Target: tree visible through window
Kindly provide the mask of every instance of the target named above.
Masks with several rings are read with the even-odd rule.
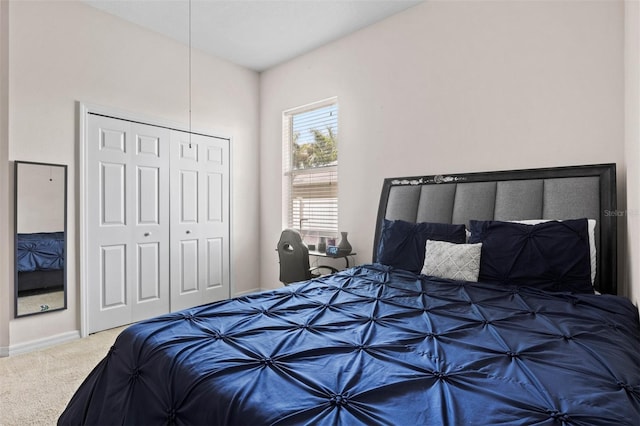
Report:
[[[337,150],[335,128],[328,125],[324,132],[318,129],[310,129],[309,131],[313,136],[313,140],[307,142],[303,140],[301,142],[300,134],[295,131],[296,116],[294,118],[293,162],[294,169],[304,169],[337,164]]]
[[[283,124],[285,163],[284,177],[287,189],[287,226],[301,230],[308,241],[313,241],[314,237],[335,237],[338,232],[338,182],[337,177],[338,155],[337,145],[338,125],[338,107],[336,101],[333,99],[316,104],[288,111],[283,114]]]

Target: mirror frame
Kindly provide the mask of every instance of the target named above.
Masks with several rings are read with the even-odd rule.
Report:
[[[68,213],[67,209],[68,195],[68,166],[65,164],[60,164],[24,161],[15,161],[14,164],[14,318],[21,318],[34,315],[52,312],[56,312],[67,309],[67,295],[68,241],[67,218]],[[62,307],[20,314],[18,311],[18,293],[19,285],[17,261],[18,263],[18,220],[19,216],[18,205],[19,167],[21,164],[26,165],[36,165],[54,167],[61,167],[63,170],[63,221],[64,243],[63,247],[64,253],[63,282],[63,303]]]

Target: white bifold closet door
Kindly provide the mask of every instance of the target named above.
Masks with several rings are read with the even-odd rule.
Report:
[[[181,309],[228,298],[230,294],[229,273],[229,140],[196,135],[104,116],[90,114],[88,119],[86,156],[88,177],[86,195],[88,213],[86,242],[88,333],[115,327]]]
[[[174,311],[210,302],[224,299],[229,297],[229,241],[229,151],[228,140],[176,131],[171,131],[171,175],[170,179],[171,195],[171,310]]]
[[[169,311],[169,154],[170,130],[101,116],[91,115],[88,124],[87,152],[89,178],[87,200],[90,211],[87,225],[88,239],[87,257],[89,333],[133,322]]]

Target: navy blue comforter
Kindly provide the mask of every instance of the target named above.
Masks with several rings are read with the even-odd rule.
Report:
[[[16,265],[18,272],[28,272],[39,271],[60,270],[64,268],[64,232],[52,232],[46,233],[17,234],[16,245]]]
[[[433,279],[375,264],[357,267],[326,277],[280,289],[177,312],[133,325],[123,332],[107,355],[83,383],[60,418],[59,424],[212,425],[356,424],[423,425],[640,425],[640,330],[637,308],[624,298],[607,295],[552,293],[531,289]]]

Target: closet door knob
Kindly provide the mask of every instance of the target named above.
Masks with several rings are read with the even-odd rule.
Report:
[[[146,237],[150,236],[152,234],[149,232],[145,232],[144,235]]]
[[[190,234],[192,232],[190,230],[186,230],[186,234]]]

